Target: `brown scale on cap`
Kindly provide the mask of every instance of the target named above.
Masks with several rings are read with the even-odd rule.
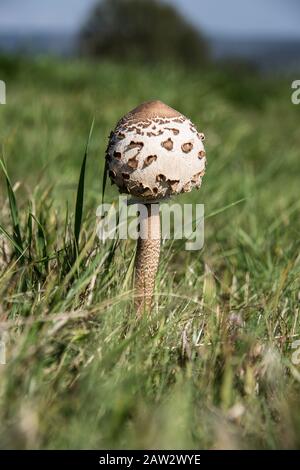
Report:
[[[168,178],[167,182],[171,189],[171,190],[175,192],[177,189],[179,184],[179,180],[169,180]]]
[[[147,157],[146,158],[144,162],[144,167],[146,167],[150,165],[152,163],[157,160],[157,155],[150,155]]]
[[[200,172],[196,174],[192,177],[191,182],[196,183],[198,182],[201,175],[200,176]]]
[[[193,148],[193,144],[189,142],[185,143],[181,146],[183,152],[185,153],[189,153]]]
[[[128,160],[127,165],[132,169],[137,169],[138,167],[138,161],[136,156],[133,157],[129,159]]]
[[[138,149],[139,153],[141,151],[144,145],[143,142],[137,142],[131,141],[129,145],[127,146],[126,151],[128,150],[137,149]]]
[[[147,132],[147,136],[149,137],[162,135],[164,133],[162,132],[164,131],[160,130],[156,132]]]
[[[173,132],[174,135],[178,135],[179,134],[179,130],[174,128],[165,127],[165,130],[169,130],[169,131]]]
[[[149,126],[150,128],[151,122],[145,122],[140,124],[143,129],[147,129]]]
[[[185,184],[182,189],[182,192],[190,192],[191,188],[191,182],[189,182]]]
[[[121,158],[121,153],[116,151],[115,150],[113,155],[115,159],[116,158],[118,160],[122,159]]]
[[[194,175],[192,179],[191,180],[192,183],[200,183],[201,185],[201,178],[204,176],[205,172],[203,169],[202,171]]]
[[[159,182],[163,182],[167,180],[165,179],[167,179],[165,175],[161,174],[158,174],[156,177],[156,181]]]
[[[149,197],[153,195],[151,194],[153,194],[151,189],[149,187],[145,187],[142,192],[142,193],[144,197]]]
[[[173,148],[173,142],[171,138],[168,138],[167,140],[161,143],[162,147],[163,147],[167,150],[171,151]]]

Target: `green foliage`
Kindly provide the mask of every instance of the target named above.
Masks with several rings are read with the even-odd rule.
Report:
[[[87,143],[83,160],[81,167],[80,175],[78,184],[76,202],[75,212],[74,235],[75,240],[74,241],[74,259],[78,255],[79,247],[79,238],[82,224],[83,208],[84,200],[85,178],[86,164],[88,153],[89,145],[94,125],[94,121],[93,121]]]
[[[22,244],[22,240],[20,231],[19,220],[18,209],[14,192],[10,179],[7,172],[6,166],[3,160],[0,159],[0,167],[2,170],[5,178],[7,190],[11,218],[13,231],[12,236],[9,238],[12,240],[17,253],[22,256],[23,249]],[[5,229],[2,228],[2,231],[5,232]],[[0,229],[1,231],[1,226]]]
[[[297,126],[300,108],[291,104],[289,81],[241,74],[233,86],[233,72],[206,68],[201,74],[178,67],[125,65],[111,63],[59,62],[42,59],[11,71],[7,105],[0,107],[0,138],[6,161],[0,176],[1,225],[0,246],[0,334],[6,330],[7,365],[0,365],[0,447],[8,448],[300,448],[299,384],[300,368],[292,362],[292,344],[300,335],[299,312],[300,243],[299,162],[300,136]],[[105,149],[109,132],[119,117],[142,101],[157,97],[189,116],[205,132],[208,167],[201,190],[179,197],[176,202],[205,202],[205,246],[201,252],[185,252],[180,239],[163,244],[156,289],[155,307],[151,317],[135,323],[130,283],[135,245],[133,241],[112,240],[103,244],[95,237],[96,209],[102,198]],[[84,173],[77,185],[90,124],[95,115],[95,122]],[[105,192],[105,202],[115,201],[119,193],[108,183]],[[74,260],[75,225],[79,256]],[[15,235],[20,237],[23,247],[19,250]]]
[[[80,48],[82,53],[93,57],[106,58],[112,58],[122,61],[129,59],[133,59],[146,62],[170,62],[175,61],[190,65],[202,65],[207,61],[208,49],[206,42],[199,32],[190,25],[186,21],[173,7],[156,0],[104,0],[97,4],[83,28],[80,37]]]

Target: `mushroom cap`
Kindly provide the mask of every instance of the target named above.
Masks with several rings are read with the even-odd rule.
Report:
[[[145,202],[155,201],[183,192],[188,192],[194,188],[200,188],[206,165],[205,151],[203,143],[204,133],[199,133],[193,123],[186,117],[160,101],[151,101],[142,104],[125,115],[117,124],[115,129],[110,136],[106,156],[111,181],[119,187],[120,192],[128,193]]]

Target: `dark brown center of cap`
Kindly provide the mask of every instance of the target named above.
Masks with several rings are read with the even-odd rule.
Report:
[[[182,116],[179,112],[158,100],[153,101],[149,101],[141,104],[137,107],[124,116],[121,120],[124,124],[125,121],[143,121],[148,119],[157,118],[174,118]]]

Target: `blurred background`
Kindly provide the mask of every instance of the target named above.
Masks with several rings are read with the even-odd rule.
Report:
[[[300,68],[300,3],[296,0],[254,0],[250,2],[243,0],[209,0],[166,0],[162,1],[136,0],[127,1],[111,0],[56,0],[39,2],[39,0],[0,0],[0,52],[9,53],[35,55],[42,54],[52,54],[69,57],[84,54],[93,55],[100,59],[104,57],[113,57],[122,60],[127,57],[142,57],[144,61],[177,58],[190,63],[198,63],[208,59],[215,61],[242,60],[264,71],[274,72],[274,70],[285,72]]]

